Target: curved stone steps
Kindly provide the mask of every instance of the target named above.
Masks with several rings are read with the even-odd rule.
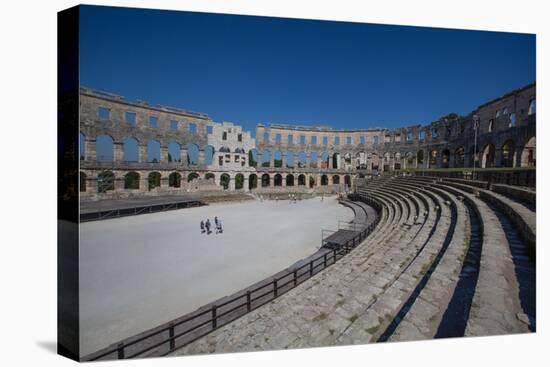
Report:
[[[479,195],[482,199],[494,205],[504,212],[520,231],[530,247],[530,250],[533,254],[536,253],[536,213],[526,206],[501,194],[489,190],[473,188],[468,185],[457,183],[444,181],[445,184],[470,193],[475,195]]]
[[[470,313],[466,329],[465,336],[486,336],[529,332],[528,325],[525,321],[526,316],[523,312],[519,296],[519,288],[512,256],[505,233],[495,212],[482,200],[470,192],[456,188],[454,183],[441,182],[438,187],[466,198],[473,203],[481,219],[483,230],[483,241],[478,280]]]
[[[392,243],[392,249],[385,258],[384,268],[380,269],[386,282],[378,284],[384,291],[378,292],[377,297],[348,328],[338,339],[338,344],[353,344],[357,342],[375,341],[390,323],[406,301],[420,280],[422,274],[425,270],[438,246],[435,240],[445,232],[445,215],[434,208],[441,203],[436,199],[430,198],[432,206],[427,219],[427,226],[417,235],[410,236],[409,241],[405,240],[398,243]]]
[[[508,185],[500,184],[493,184],[491,188],[492,192],[498,193],[505,196],[514,201],[521,203],[534,212],[536,211],[536,192],[531,188],[520,187]]]
[[[408,341],[434,338],[442,318],[453,295],[468,247],[469,235],[469,219],[466,206],[454,196],[435,188],[429,188],[446,200],[451,201],[456,211],[456,221],[454,230],[449,244],[425,285],[404,316],[399,322],[387,336],[387,340],[394,341]]]
[[[354,219],[349,223],[358,225],[360,227],[357,229],[362,229],[367,227],[367,213],[366,208],[353,201],[345,199],[340,199],[339,203],[353,210],[354,214]]]
[[[388,190],[386,187],[382,187],[372,191],[371,192],[385,193],[391,196],[397,196],[397,198],[394,198],[399,204],[404,203],[407,207],[407,212],[410,216],[411,210],[411,203],[408,199],[406,195],[405,195],[401,192],[396,192],[392,190]],[[401,200],[397,200],[398,197]]]

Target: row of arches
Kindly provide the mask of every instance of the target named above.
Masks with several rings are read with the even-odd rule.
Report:
[[[341,169],[345,168],[368,169],[376,170],[389,167],[392,160],[394,169],[423,167],[425,164],[424,149],[416,152],[396,153],[385,152],[380,156],[375,152],[344,153],[312,152],[307,153],[303,151],[296,154],[290,150],[284,154],[280,151],[275,151],[272,158],[271,152],[266,148],[259,156],[255,148],[248,152],[248,166],[299,168]],[[498,148],[500,161],[496,161],[496,153],[497,149],[493,143],[488,143],[475,153],[472,145],[468,153],[463,145],[452,149],[447,148],[442,150],[434,149],[428,150],[428,161],[426,167],[431,168],[468,167],[472,166],[474,161],[480,168],[501,167],[532,166],[536,165],[536,143],[534,135],[519,152],[513,139],[508,139]],[[123,140],[121,152],[115,153],[113,137],[106,135],[98,135],[96,139],[95,159],[99,161],[151,162],[156,163],[163,161],[172,162],[182,162],[182,152],[186,153],[183,161],[190,165],[198,165],[201,158],[199,147],[195,144],[188,144],[185,150],[176,142],[169,143],[163,156],[159,140],[149,140],[140,152],[140,146],[137,139],[129,137]],[[213,146],[209,145],[204,147],[202,162],[209,166],[214,163],[215,150]],[[81,159],[85,159],[86,153],[86,137],[81,132],[80,137],[80,151]],[[246,154],[244,148],[235,148],[234,154]],[[231,153],[230,149],[222,146],[219,153]],[[467,152],[470,159],[466,161]],[[221,158],[218,165],[222,165]]]
[[[200,157],[200,150],[197,144],[190,143],[183,147],[178,142],[170,142],[166,147],[166,156],[163,157],[160,141],[154,139],[147,141],[145,145],[140,145],[138,139],[131,137],[125,138],[120,144],[122,148],[118,148],[113,138],[109,135],[104,134],[96,136],[95,147],[86,143],[86,136],[80,132],[80,159],[94,159],[98,161],[150,162],[151,163],[158,163],[163,161],[170,162],[180,162],[185,161],[191,165],[198,165]],[[212,163],[214,154],[214,147],[210,145],[204,146],[204,163],[208,165]],[[90,148],[90,152],[85,151]],[[92,149],[95,148],[95,153]]]
[[[343,184],[347,186],[351,186],[351,176],[329,175],[323,174],[318,177],[301,174],[297,175],[291,174],[279,174],[271,175],[266,173],[259,176],[254,173],[248,175],[248,177],[241,173],[236,174],[233,179],[228,173],[222,173],[219,177],[219,185],[225,189],[234,189],[238,190],[245,189],[252,190],[257,188],[278,187],[286,186],[287,187],[299,186],[313,188],[318,185],[323,186]],[[136,171],[131,171],[124,174],[120,180],[120,189],[129,190],[146,190],[150,191],[161,186],[161,173],[156,171],[148,173],[146,177],[142,180],[142,175]],[[97,173],[97,193],[106,193],[117,188],[115,173],[107,170]],[[186,178],[178,172],[173,172],[168,175],[168,188],[180,188],[184,180],[191,182],[199,177],[199,173],[193,172],[189,173]],[[87,182],[89,178],[85,172],[80,172],[80,191],[85,193],[88,189]],[[207,172],[203,178],[215,181],[216,175],[211,172]],[[231,186],[231,180],[234,180],[234,187]]]
[[[492,143],[488,143],[481,147],[470,146],[468,161],[466,159],[466,149],[462,146],[457,147],[452,151],[449,149],[444,149],[440,152],[434,149],[429,152],[429,167],[449,168],[452,161],[453,167],[473,167],[475,161],[476,166],[482,168],[487,168],[500,167],[504,168],[523,167],[532,167],[536,166],[536,137],[531,137],[520,151],[513,139],[506,140],[502,145],[497,147]],[[419,151],[418,161],[420,165],[423,152]],[[438,162],[438,158],[442,158],[439,166]],[[451,160],[451,153],[453,157]]]
[[[97,189],[99,193],[104,193],[111,190],[115,190],[115,174],[111,171],[103,171],[97,174]],[[122,188],[126,190],[139,190],[142,188],[141,177],[140,173],[134,171],[130,171],[123,176],[122,181],[123,183]],[[173,172],[168,175],[168,187],[175,188],[180,188],[184,179],[185,181],[191,182],[200,176],[195,172],[188,173],[186,178],[182,176],[179,172]],[[146,185],[145,189],[149,191],[161,186],[161,172],[150,172],[147,176]],[[88,176],[85,172],[80,172],[80,192],[86,192]],[[214,174],[210,173],[206,173],[205,179],[214,179]]]

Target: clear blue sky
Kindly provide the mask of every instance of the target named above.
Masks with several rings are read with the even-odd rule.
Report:
[[[451,112],[466,114],[480,104],[514,89],[535,81],[535,35],[471,31],[273,18],[83,6],[81,20],[81,84],[122,95],[131,100],[142,99],[153,105],[163,104],[206,113],[216,121],[232,121],[253,132],[257,123],[325,124],[338,128],[395,127],[430,122]]]

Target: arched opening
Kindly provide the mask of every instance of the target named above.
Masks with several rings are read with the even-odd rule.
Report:
[[[364,152],[359,152],[356,154],[355,161],[356,161],[355,164],[356,169],[367,169],[367,154]]]
[[[456,149],[454,155],[455,161],[454,163],[455,167],[464,167],[465,151],[464,147],[461,146]]]
[[[292,174],[288,174],[286,177],[286,186],[294,186],[294,176]]]
[[[229,187],[230,181],[230,176],[227,174],[225,173],[220,176],[220,184],[226,191]]]
[[[481,167],[484,168],[489,168],[494,167],[495,159],[495,148],[493,144],[489,143],[485,147],[483,151],[482,158],[482,163]]]
[[[257,167],[258,159],[257,149],[252,149],[248,152],[248,156],[249,166],[252,167]]]
[[[314,177],[312,176],[310,176],[309,181],[309,186],[310,188],[314,188],[316,184],[316,181]]]
[[[306,166],[306,160],[307,162],[306,154],[304,151],[300,151],[298,155],[298,167],[301,168],[305,168]]]
[[[240,190],[243,189],[244,185],[244,175],[242,174],[237,174],[235,177],[235,188],[236,190]]]
[[[295,166],[294,159],[294,152],[292,151],[287,151],[286,156],[287,154],[286,163],[286,167],[288,168],[292,168]]]
[[[124,176],[124,189],[131,190],[135,190],[139,189],[140,183],[140,177],[139,173],[133,171],[128,173]]]
[[[376,171],[380,170],[379,169],[379,162],[380,160],[378,154],[374,153],[372,153],[371,158],[371,170]]]
[[[525,145],[522,152],[521,159],[521,166],[524,167],[535,167],[536,165],[536,140],[535,136],[532,136]]]
[[[198,178],[199,178],[199,174],[195,172],[192,172],[188,174],[187,178],[187,182],[190,182]]]
[[[338,153],[334,153],[332,157],[332,168],[335,169],[339,169],[340,167],[340,154]]]
[[[417,164],[418,166],[422,166],[424,163],[424,152],[423,150],[419,150],[417,153]]]
[[[306,182],[306,176],[304,174],[300,174],[298,177],[298,186],[305,186]]]
[[[383,171],[386,172],[390,171],[391,154],[389,152],[385,152],[387,153],[384,153],[383,166]]]
[[[181,162],[181,145],[176,142],[173,142],[169,143],[167,148],[168,152],[168,162]]]
[[[182,176],[178,172],[174,172],[169,175],[169,187],[180,188],[181,186],[181,180]]]
[[[112,137],[108,135],[99,135],[96,139],[96,159],[99,161],[113,161],[113,149],[114,141]]]
[[[123,142],[123,160],[127,162],[135,162],[139,161],[139,145],[137,139],[133,138],[126,138]]]
[[[276,151],[274,154],[274,167],[282,167],[282,153],[280,151]]]
[[[261,157],[261,162],[262,167],[269,167],[270,165],[270,159],[271,157],[270,152],[268,149],[264,149],[264,150]]]
[[[434,149],[430,152],[429,161],[429,168],[437,168],[438,152],[438,151]]]
[[[414,159],[415,161],[415,155],[414,153],[409,151],[409,152],[406,153],[405,157],[406,167],[404,168],[415,168],[415,164]]]
[[[516,158],[515,149],[515,145],[514,141],[510,140],[508,140],[503,144],[502,148],[501,167],[514,167],[515,165],[515,156]]]
[[[396,152],[394,158],[394,169],[396,170],[400,170],[401,168],[401,154],[398,152]]]
[[[249,186],[249,190],[251,190],[257,188],[258,184],[258,178],[256,174],[250,174],[249,176],[249,180],[248,184]]]
[[[351,176],[349,175],[345,175],[344,178],[344,182],[346,187],[351,187]]]
[[[79,148],[80,160],[84,160],[85,158],[85,143],[86,139],[85,135],[81,132],[80,131],[79,140]]]
[[[344,155],[344,163],[346,167],[350,167],[352,163],[351,153],[347,153],[345,154]]]
[[[210,145],[206,145],[204,148],[204,154],[205,164],[208,165],[213,165],[215,149],[214,147]]]
[[[187,145],[187,161],[188,165],[193,166],[194,166],[198,165],[199,149],[197,145],[191,143]]]
[[[156,187],[160,187],[161,181],[161,174],[158,172],[151,172],[148,176],[148,190],[150,191],[156,188]]]
[[[442,168],[449,168],[450,160],[450,150],[448,149],[444,149],[442,152]]]
[[[329,154],[327,152],[323,152],[321,155],[321,168],[328,168],[329,166]]]
[[[276,174],[274,177],[274,186],[282,186],[282,176],[280,174]]]
[[[209,172],[205,174],[205,178],[206,180],[210,180],[215,181],[215,174],[210,172]]]
[[[270,185],[270,178],[269,174],[263,174],[261,180],[262,187],[269,187]]]
[[[149,162],[156,163],[160,162],[160,142],[156,140],[149,140],[147,144],[147,161]]]
[[[310,155],[310,167],[313,168],[318,168],[318,156],[317,152],[311,152]]]
[[[327,175],[322,175],[321,178],[321,185],[324,186],[328,185],[328,179]]]
[[[98,174],[97,184],[99,193],[104,193],[115,189],[115,177],[113,172],[109,171],[103,171]]]
[[[337,175],[333,175],[332,180],[332,184],[340,184],[340,177]]]
[[[87,185],[86,184],[87,175],[83,172],[80,172],[79,177],[79,191],[82,192],[86,192]]]

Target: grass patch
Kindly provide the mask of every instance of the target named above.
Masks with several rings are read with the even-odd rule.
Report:
[[[316,322],[324,320],[329,316],[326,313],[322,312],[311,320],[314,322]]]
[[[359,315],[355,314],[348,318],[348,319],[351,323],[355,322],[359,317]]]
[[[380,327],[380,325],[378,325],[365,329],[366,332],[372,335],[373,335],[377,332]]]

